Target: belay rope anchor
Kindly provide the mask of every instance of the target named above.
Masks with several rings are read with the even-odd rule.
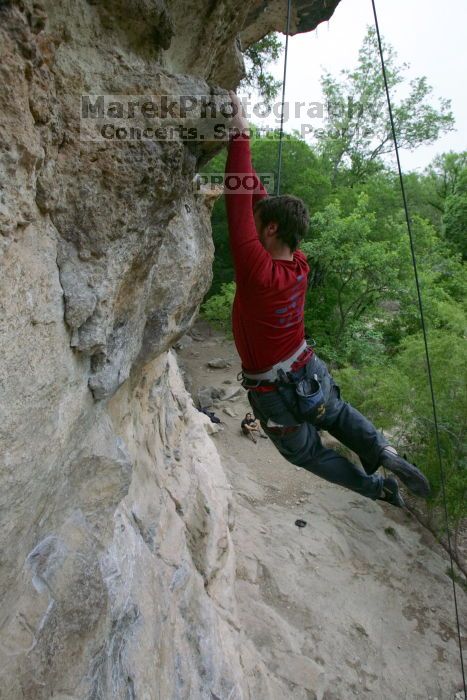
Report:
[[[381,38],[375,0],[371,0],[385,90],[397,164],[401,191],[409,239],[419,311],[427,368],[428,380],[432,406],[438,459],[441,482],[441,487],[447,536],[448,549],[450,561],[450,575],[452,582],[454,603],[464,695],[467,700],[467,690],[463,658],[462,639],[460,627],[451,538],[447,507],[444,465],[442,459],[435,397],[428,344],[426,327],[412,230],[399,153],[399,149],[388,84]],[[276,195],[280,194],[282,159],[284,108],[287,70],[288,42],[290,28],[291,6],[291,0],[288,0],[282,93],[280,129],[278,151]],[[306,526],[306,520],[296,520],[295,525],[300,528]]]

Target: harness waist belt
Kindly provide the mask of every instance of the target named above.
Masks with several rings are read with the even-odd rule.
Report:
[[[269,381],[273,382],[279,379],[277,372],[281,369],[286,373],[291,370],[291,368],[298,358],[307,348],[307,343],[305,339],[298,349],[288,358],[275,364],[267,371],[260,373],[250,373],[242,371],[243,376],[249,379],[260,381]]]

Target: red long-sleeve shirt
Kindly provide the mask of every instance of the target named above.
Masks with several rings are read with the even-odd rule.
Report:
[[[236,291],[233,307],[232,324],[234,338],[244,371],[261,372],[267,370],[274,364],[291,356],[304,340],[304,307],[309,267],[303,251],[294,251],[292,261],[273,259],[260,242],[254,221],[253,208],[255,202],[268,195],[252,167],[249,136],[238,135],[231,138],[225,171],[226,175],[233,174],[255,176],[257,184],[254,190],[238,193],[225,188],[225,196],[231,249],[235,271]]]

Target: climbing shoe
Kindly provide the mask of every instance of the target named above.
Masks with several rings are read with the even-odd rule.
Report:
[[[403,508],[405,504],[399,491],[399,488],[396,479],[393,477],[387,477],[383,479],[383,484],[381,494],[377,498],[377,500],[382,500],[393,505],[397,507]]]
[[[394,448],[387,447],[382,450],[380,457],[380,463],[384,468],[393,472],[404,484],[411,492],[426,499],[430,494],[430,486],[428,480],[416,466],[411,464],[395,452]]]

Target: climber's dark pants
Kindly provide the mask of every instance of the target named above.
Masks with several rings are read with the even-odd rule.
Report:
[[[349,404],[340,398],[340,391],[329,372],[325,363],[314,355],[308,364],[308,372],[312,374],[316,373],[323,389],[326,410],[323,417],[313,424],[302,422],[297,414],[294,384],[281,385],[281,391],[264,392],[248,391],[248,398],[255,416],[261,423],[263,429],[281,453],[289,462],[304,468],[325,479],[350,489],[370,498],[374,499],[380,494],[382,485],[382,476],[373,473],[378,469],[380,452],[388,443],[380,432],[376,430],[372,423]],[[318,431],[322,429],[327,431],[335,438],[358,455],[365,469],[358,467],[334,450],[323,447]],[[305,375],[306,368],[294,373],[294,379]],[[268,420],[275,422],[276,426],[267,425]]]

